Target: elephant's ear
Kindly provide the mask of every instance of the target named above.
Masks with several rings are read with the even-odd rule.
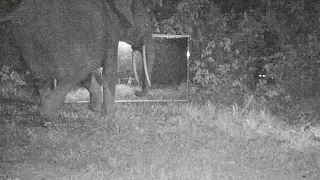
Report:
[[[123,15],[130,24],[132,26],[134,26],[133,15],[131,5],[132,7],[133,0],[114,0],[116,9],[120,11],[121,15],[122,13]]]
[[[132,3],[133,0],[127,0],[129,1],[123,0],[103,0],[103,2],[107,4],[113,12],[118,18],[120,22],[121,26],[122,26],[125,28],[129,28],[133,26],[134,26],[132,11],[131,7]]]
[[[157,3],[156,4],[157,0],[139,0],[144,4],[144,8],[145,6],[148,10],[148,12],[152,12],[154,9]],[[160,3],[162,3],[162,0],[160,0]]]

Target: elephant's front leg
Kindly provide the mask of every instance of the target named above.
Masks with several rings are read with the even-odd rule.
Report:
[[[111,119],[113,119],[115,115],[115,104],[114,102],[115,90],[117,82],[117,68],[118,64],[117,60],[118,42],[117,43],[109,44],[110,46],[106,54],[106,57],[103,64],[102,80],[103,88],[103,100],[101,112],[102,116],[108,116],[112,118],[108,118],[108,126],[110,125],[112,126],[113,124]]]
[[[47,118],[48,117],[52,117],[52,116],[53,115],[49,113],[52,112],[48,99],[51,93],[51,83],[52,83],[51,79],[47,80],[41,80],[39,84],[38,83],[38,87],[40,98],[40,105],[39,110],[41,115]],[[57,118],[57,116],[55,116],[52,118]],[[54,112],[55,113],[54,115],[58,114],[55,112]]]

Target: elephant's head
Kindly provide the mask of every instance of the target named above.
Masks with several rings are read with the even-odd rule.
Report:
[[[127,42],[127,43],[132,45],[133,50],[139,50],[143,56],[145,66],[142,68],[142,72],[139,73],[141,77],[135,79],[140,79],[142,88],[142,93],[138,93],[140,97],[142,95],[146,95],[147,91],[148,85],[151,86],[151,76],[152,68],[154,63],[155,55],[155,49],[152,37],[152,33],[154,32],[154,19],[152,12],[148,7],[146,3],[142,0],[130,0],[131,4],[125,1],[127,3],[121,4],[122,0],[115,2],[116,6],[123,15],[124,16],[120,17],[122,15],[117,15],[122,27],[124,27],[124,31],[121,35],[121,41]]]
[[[146,4],[141,0],[119,0],[115,1],[111,0],[106,0],[112,10],[116,16],[120,25],[121,36],[121,40],[134,45],[138,44],[141,40],[143,42],[150,38],[154,30],[153,25],[154,24],[153,19],[153,15]]]

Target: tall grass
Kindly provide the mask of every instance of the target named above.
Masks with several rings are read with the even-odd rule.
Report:
[[[222,108],[210,103],[198,105],[192,103],[184,104],[118,104],[115,122],[118,126],[117,131],[108,131],[105,119],[98,114],[88,111],[85,104],[66,104],[63,109],[59,112],[61,121],[54,122],[47,128],[40,127],[25,118],[25,108],[20,109],[15,106],[8,106],[6,110],[17,109],[13,117],[1,117],[3,126],[1,140],[1,167],[0,176],[4,179],[112,179],[227,179],[310,179],[319,179],[319,142],[314,139],[320,131],[315,128],[305,131],[303,127],[292,127],[283,123],[262,108],[255,108],[250,103],[254,104],[253,100],[248,100],[246,105],[242,108],[236,105]],[[32,116],[33,122],[39,117]]]

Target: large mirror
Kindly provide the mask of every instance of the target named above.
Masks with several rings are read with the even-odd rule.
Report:
[[[189,61],[189,35],[179,35],[153,34],[153,41],[155,48],[153,59],[148,58],[148,45],[142,49],[146,49],[147,53],[145,53],[138,51],[133,51],[131,46],[124,42],[119,42],[118,57],[118,82],[116,89],[115,102],[155,102],[178,101],[188,101],[189,93],[189,73],[188,69]],[[72,92],[67,95],[67,101],[89,101],[89,94],[87,90],[83,88],[81,88],[76,91]],[[147,84],[148,88],[147,94],[140,95],[136,92],[141,92],[142,90],[143,79],[146,79],[144,74],[148,74],[151,86]],[[146,59],[142,58],[144,53]],[[151,60],[152,67],[150,67],[150,62]]]
[[[132,51],[131,46],[121,43],[119,45],[119,58],[118,71],[119,83],[116,88],[116,99],[118,102],[133,101],[187,101],[189,96],[188,79],[188,62],[189,53],[188,49],[189,35],[177,35],[155,34],[153,36],[155,47],[155,56],[154,60],[147,57],[146,61],[147,65],[150,61],[154,61],[150,75],[151,86],[148,90],[148,93],[144,96],[137,96],[137,91],[141,91],[141,81],[144,70],[143,54],[138,51]],[[146,70],[150,72],[150,68]],[[146,47],[146,48],[148,52],[148,47]]]

